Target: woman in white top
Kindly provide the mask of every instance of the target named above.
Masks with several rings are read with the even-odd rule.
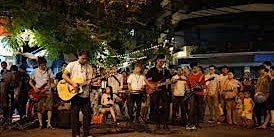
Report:
[[[114,109],[114,100],[112,88],[111,86],[107,86],[106,89],[105,93],[103,94],[101,99],[102,111],[101,111],[104,116],[106,112],[106,111],[110,111],[111,114],[113,118],[115,124],[118,124],[117,121]]]
[[[146,82],[145,84],[145,78],[141,73],[141,65],[139,64],[135,64],[133,73],[129,75],[129,77],[127,81],[130,94],[128,98],[128,110],[130,118],[130,122],[133,122],[134,120],[134,110],[135,104],[136,102],[136,109],[135,107],[136,114],[136,118],[135,116],[136,122],[137,123],[139,123],[139,118],[141,109],[142,97],[144,93],[143,93]]]

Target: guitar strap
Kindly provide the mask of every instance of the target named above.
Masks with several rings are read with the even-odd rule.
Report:
[[[121,84],[117,77],[114,75],[110,75],[118,82],[119,86],[121,86]]]

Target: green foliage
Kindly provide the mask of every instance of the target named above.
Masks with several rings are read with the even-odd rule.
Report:
[[[145,45],[144,48],[151,45],[147,44],[156,41],[159,34],[151,29],[151,24],[153,24],[159,13],[155,7],[159,7],[159,3],[155,4],[149,3],[128,3],[123,0],[110,0],[106,1],[102,0],[99,2],[96,0],[83,0],[47,1],[47,3],[42,0],[12,0],[6,1],[0,0],[5,6],[0,7],[5,10],[9,10],[13,18],[9,21],[11,22],[8,27],[12,34],[9,40],[13,49],[17,49],[22,46],[37,46],[42,47],[48,51],[50,59],[56,59],[60,54],[67,53],[76,53],[80,50],[84,49],[89,50],[92,54],[92,62],[96,62],[97,58],[96,57],[99,53],[102,54],[107,51],[109,52],[105,59],[104,64],[110,64],[117,63],[120,61],[110,56],[124,53],[126,51],[134,50],[134,45]],[[20,34],[26,30],[31,30],[34,36],[35,42],[30,44],[30,41],[23,41]],[[131,29],[137,30],[137,36],[133,38],[129,34]],[[106,42],[106,44],[101,43]]]

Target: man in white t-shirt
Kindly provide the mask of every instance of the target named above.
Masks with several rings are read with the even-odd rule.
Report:
[[[112,69],[112,74],[108,79],[108,86],[111,86],[113,89],[113,93],[116,94],[122,90],[123,84],[123,79],[122,74],[119,74],[116,66],[114,66],[110,69]]]
[[[118,70],[116,66],[114,66],[111,68],[112,74],[108,79],[108,83],[107,81],[108,86],[111,86],[113,90],[113,95],[114,93],[117,97],[117,99],[115,99],[115,103],[119,106],[115,105],[115,110],[117,114],[117,116],[121,119],[123,114],[121,110],[123,110],[122,107],[123,109],[124,101],[123,103],[121,99],[118,95],[120,91],[121,93],[123,86],[123,78],[122,74],[120,74],[119,75]]]
[[[47,128],[52,128],[51,123],[52,112],[53,106],[53,93],[51,89],[53,82],[53,74],[51,70],[47,68],[47,62],[45,58],[43,57],[38,57],[38,68],[34,69],[30,77],[29,83],[36,93],[43,93],[43,92],[48,96],[45,98],[43,98],[39,100],[38,105],[38,114],[39,128],[42,129],[43,125],[42,119],[42,115],[43,111],[48,111],[47,114],[48,118],[47,123]]]
[[[186,124],[186,119],[187,103],[184,102],[184,99],[185,91],[188,90],[188,86],[186,77],[183,74],[183,69],[180,67],[178,67],[177,70],[177,74],[174,76],[173,76],[171,80],[173,85],[173,100],[172,107],[173,105],[172,112],[172,123],[176,122],[176,113],[179,112],[179,107],[181,111],[181,123],[184,127]]]
[[[144,88],[146,83],[145,82],[145,78],[141,73],[141,66],[137,64],[134,66],[134,70],[133,73],[129,75],[128,80],[127,79],[128,86],[130,93],[128,100],[128,109],[130,118],[130,122],[133,122],[134,120],[134,114],[133,109],[136,103],[137,108],[135,109],[136,111],[136,120],[137,124],[139,122],[139,118],[141,109],[142,97],[144,93]]]
[[[90,110],[90,98],[89,100],[90,94],[90,90],[91,82],[93,71],[92,66],[88,64],[89,54],[89,52],[84,50],[84,51],[79,52],[78,60],[73,62],[69,63],[65,69],[63,76],[64,80],[73,86],[75,89],[79,87],[79,85],[77,84],[81,84],[82,86],[83,93],[75,96],[71,99],[71,111],[72,137],[75,137],[80,136],[79,114],[80,109],[81,110],[83,114],[83,127],[84,137],[88,137],[89,135],[90,115],[91,117]],[[83,83],[75,83],[75,79],[79,80],[84,81]]]
[[[213,65],[210,65],[209,68],[209,72],[206,76],[205,74],[205,80],[207,80],[214,77],[214,79],[210,81],[206,82],[206,88],[205,95],[206,99],[209,109],[210,114],[210,118],[208,122],[220,122],[219,119],[220,115],[219,104],[218,93],[219,95],[219,75],[215,74],[215,68],[217,68]]]

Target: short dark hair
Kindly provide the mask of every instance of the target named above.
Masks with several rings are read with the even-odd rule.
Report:
[[[104,70],[106,69],[103,67],[102,66],[99,70],[100,73]]]
[[[258,69],[259,70],[265,70],[263,71],[268,72],[268,70],[264,65],[260,65]]]
[[[191,68],[196,67],[198,67],[198,63],[196,62],[194,62],[190,64],[190,66]]]
[[[213,67],[215,70],[216,66],[214,65],[210,65],[209,68]]]
[[[10,71],[18,71],[18,67],[16,65],[12,65],[10,68]]]
[[[201,71],[204,75],[204,68],[202,66],[198,66],[198,67]]]
[[[226,68],[229,70],[229,67],[225,65],[221,67],[221,69]]]
[[[235,73],[231,70],[229,70],[228,73],[230,73],[234,74]]]
[[[89,51],[85,50],[81,50],[78,55],[78,56],[87,55],[85,56],[90,57],[90,55]]]
[[[272,66],[271,61],[266,61],[262,64],[269,66],[271,66],[271,64]]]
[[[38,57],[37,61],[38,59],[38,65],[43,64],[47,64],[47,59],[46,61],[45,57]]]
[[[183,68],[179,66],[176,68],[178,71],[179,67],[181,69]]]
[[[8,62],[4,61],[0,63],[2,64],[0,65],[5,64],[7,65],[7,63]]]
[[[158,56],[157,54],[156,60],[159,59],[165,59],[165,55],[163,54],[159,54]]]

